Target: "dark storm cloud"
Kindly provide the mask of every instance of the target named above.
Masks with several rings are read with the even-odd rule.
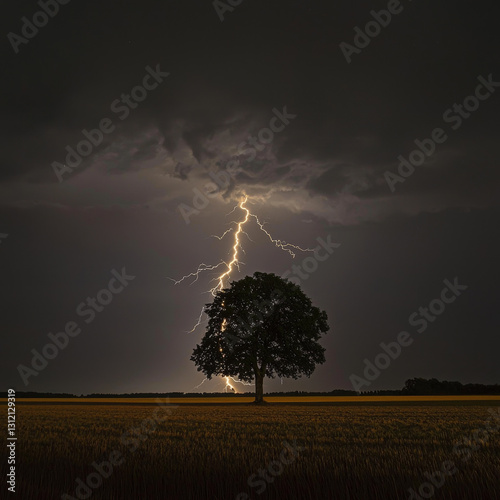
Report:
[[[352,42],[354,26],[370,21],[370,8],[384,8],[367,2],[351,6],[334,7],[322,2],[305,6],[299,2],[286,3],[287,8],[258,3],[243,5],[221,24],[209,2],[176,4],[145,2],[138,20],[135,5],[87,4],[84,10],[76,4],[67,5],[43,31],[17,54],[7,54],[11,77],[5,84],[9,99],[2,112],[6,133],[3,137],[3,176],[33,174],[31,179],[55,181],[50,162],[64,160],[66,145],[74,145],[82,138],[80,130],[97,126],[99,119],[110,115],[109,104],[141,81],[144,66],[159,63],[173,75],[132,112],[100,149],[122,139],[129,140],[155,126],[166,138],[160,147],[172,153],[182,141],[192,150],[193,164],[206,164],[220,153],[209,140],[226,129],[231,134],[248,126],[248,134],[266,125],[265,118],[272,108],[286,105],[299,117],[271,147],[278,161],[267,168],[282,169],[281,163],[296,159],[310,161],[310,194],[336,190],[338,181],[350,184],[352,176],[342,167],[341,177],[315,191],[316,167],[329,163],[331,172],[337,164],[349,164],[353,172],[367,171],[365,182],[375,190],[375,179],[389,167],[397,167],[397,156],[406,152],[413,139],[429,134],[438,123],[442,111],[472,91],[476,76],[494,71],[494,56],[483,47],[491,43],[493,32],[480,12],[472,12],[465,2],[456,3],[453,12],[428,2],[410,5],[348,66],[337,45],[343,41]],[[481,121],[476,133],[490,137],[484,147],[493,148],[494,138],[491,133],[499,99],[492,99],[472,120]],[[142,159],[150,157],[149,144],[140,145],[145,151],[125,155],[120,170],[135,169]],[[4,22],[14,31],[21,17],[35,8],[34,2],[15,7]],[[263,187],[282,176],[262,175]],[[84,162],[80,171],[92,164],[92,159]],[[24,143],[30,148],[12,147]]]
[[[192,167],[178,163],[175,167],[175,171],[172,175],[182,180],[186,180],[188,179],[188,175],[191,170]]]
[[[345,184],[346,180],[346,173],[350,168],[347,166],[340,165],[338,166],[331,166],[314,178],[310,180],[307,186],[311,191],[325,195],[332,195],[340,191]]]

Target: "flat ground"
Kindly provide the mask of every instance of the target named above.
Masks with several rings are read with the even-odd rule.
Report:
[[[409,488],[422,489],[423,498],[476,500],[500,499],[500,429],[500,397],[458,398],[332,398],[267,398],[282,403],[256,407],[238,398],[214,400],[171,399],[168,407],[161,406],[153,399],[133,400],[72,400],[17,401],[17,499],[35,499],[84,498],[114,500],[213,499],[284,499],[381,500],[410,498]],[[121,464],[102,469],[99,477],[92,464],[117,459],[119,453]],[[77,491],[77,480],[87,481],[88,475],[91,489]],[[283,442],[302,448],[295,452],[288,451]],[[435,474],[443,469],[445,463],[453,475]],[[438,487],[432,486],[426,474],[433,474]],[[0,468],[2,474],[6,474],[5,459]]]

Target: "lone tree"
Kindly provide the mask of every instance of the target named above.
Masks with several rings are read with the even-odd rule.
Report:
[[[325,363],[324,348],[317,342],[329,329],[326,312],[312,305],[311,301],[298,286],[273,274],[256,272],[252,277],[248,276],[238,281],[231,282],[229,288],[217,291],[212,303],[205,306],[205,311],[209,318],[207,329],[204,336],[193,352],[191,359],[208,379],[218,375],[235,377],[246,382],[255,381],[255,403],[263,403],[263,385],[264,377],[290,377],[296,379],[302,375],[311,376],[317,364]]]

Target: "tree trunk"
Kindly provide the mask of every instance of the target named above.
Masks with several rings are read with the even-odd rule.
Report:
[[[263,394],[263,384],[264,376],[261,371],[257,369],[255,375],[255,399],[254,403],[258,404],[263,403],[264,403]]]

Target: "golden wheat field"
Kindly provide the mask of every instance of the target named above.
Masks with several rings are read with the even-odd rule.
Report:
[[[463,401],[411,401],[404,405],[381,399],[379,404],[293,405],[176,405],[166,409],[150,400],[110,405],[111,400],[82,404],[17,404],[17,498],[35,500],[83,498],[112,500],[201,499],[315,499],[382,500],[411,498],[409,487],[417,491],[427,481],[433,488],[433,495],[420,498],[484,500],[500,498],[500,431],[493,430],[499,423],[499,399],[479,401],[470,398],[466,406]],[[443,464],[452,461],[454,474],[433,476],[439,487],[433,487],[426,475],[443,470]],[[77,480],[88,485],[77,490]],[[424,486],[422,492],[427,496],[431,490]]]

